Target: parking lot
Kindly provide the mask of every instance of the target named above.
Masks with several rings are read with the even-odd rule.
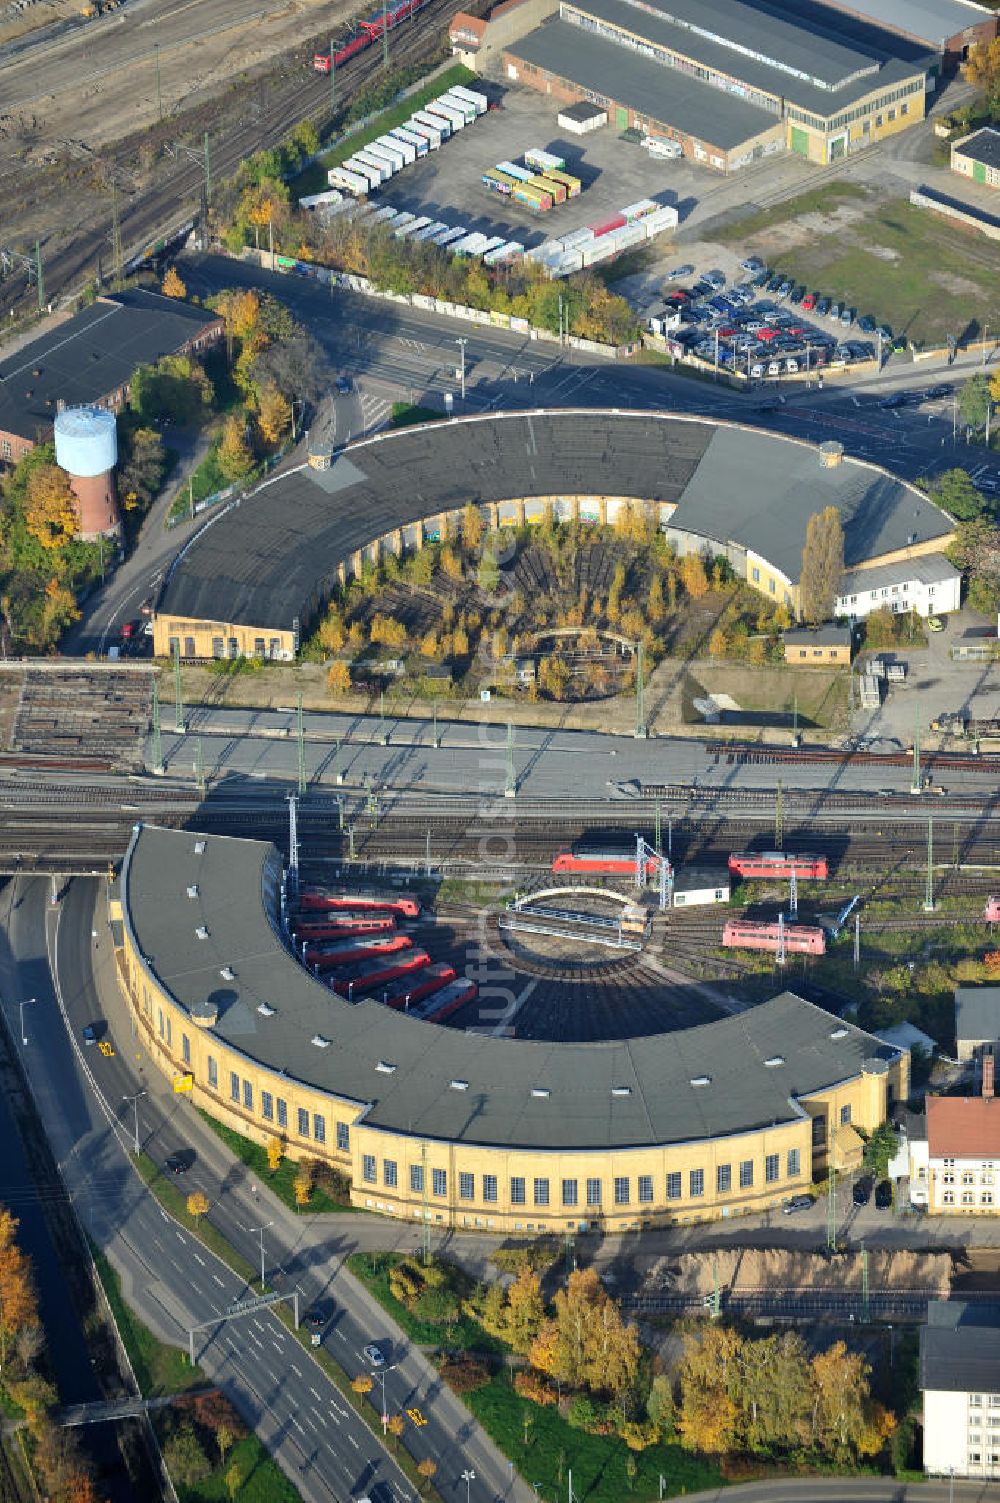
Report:
[[[529,248],[548,238],[593,223],[644,197],[678,207],[681,219],[694,202],[699,185],[706,184],[706,173],[682,161],[655,159],[637,145],[624,141],[611,125],[579,138],[557,126],[558,102],[531,91],[485,81],[485,92],[502,104],[456,134],[439,149],[410,166],[386,183],[377,193],[377,204],[424,215],[474,231],[516,239]],[[504,160],[518,161],[533,146],[564,157],[567,171],[583,181],[582,195],[538,216],[520,204],[493,195],[481,182],[482,173]],[[669,254],[669,236],[655,243]]]
[[[736,371],[754,380],[816,372],[820,381],[823,368],[838,368],[889,356],[894,349],[893,331],[887,326],[876,327],[870,317],[857,320],[855,310],[790,281],[753,258],[742,260],[735,274],[740,279],[730,286],[725,272],[719,267],[700,268],[693,263],[682,262],[669,269],[662,285],[662,313],[655,309],[649,323],[653,332],[664,334],[673,348],[724,369]]]

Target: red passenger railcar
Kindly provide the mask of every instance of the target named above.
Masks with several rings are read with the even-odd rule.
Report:
[[[423,968],[415,978],[409,973],[393,982],[391,986],[378,990],[378,999],[388,1006],[398,1010],[407,1010],[411,1005],[428,997],[455,979],[457,974],[453,965],[439,962]]]
[[[388,959],[384,962],[374,961],[339,969],[333,981],[326,983],[338,994],[352,1000],[368,993],[379,986],[392,982],[403,976],[417,972],[430,965],[431,959],[426,951],[414,949]]]
[[[351,940],[340,944],[324,945],[304,949],[303,961],[308,965],[324,971],[366,960],[381,959],[412,947],[412,942],[407,936],[393,935],[389,937]]]
[[[477,984],[462,977],[455,979],[443,988],[408,1009],[408,1016],[422,1020],[440,1023],[477,995]]]
[[[318,919],[301,920],[292,927],[298,940],[346,939],[376,934],[389,934],[394,931],[396,919],[391,914],[368,916],[349,914],[332,914]]]
[[[746,878],[764,878],[769,877],[790,878],[794,869],[797,879],[826,879],[829,874],[827,858],[823,855],[774,852],[731,853],[728,863],[730,873]]]
[[[743,920],[729,920],[724,926],[722,942],[724,947],[750,949],[778,953],[781,945],[781,936],[779,924],[772,922],[763,923]],[[784,945],[786,953],[825,954],[826,938],[823,930],[814,926],[789,924],[784,926]]]
[[[317,912],[351,910],[366,912],[390,912],[402,917],[414,918],[419,917],[421,910],[420,902],[415,898],[401,894],[331,893],[313,889],[305,892],[299,897],[299,906],[302,911]]]
[[[555,873],[634,876],[636,868],[635,850],[622,849],[575,847],[557,854],[551,865],[551,870]],[[658,869],[658,862],[651,858],[646,858],[646,877],[652,877]]]

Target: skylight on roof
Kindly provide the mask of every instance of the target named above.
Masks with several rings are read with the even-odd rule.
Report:
[[[833,1040],[838,1040],[848,1036],[849,1032],[848,1028],[841,1026],[830,1031],[830,1038]]]
[[[550,1097],[550,1092],[549,1088],[541,1087],[533,1087],[531,1090],[531,1097],[539,1099],[544,1099]]]
[[[258,1003],[257,1012],[264,1017],[270,1017],[275,1015],[276,1009],[265,1001]]]
[[[195,931],[196,935],[199,939],[204,940],[209,937],[209,931],[207,927],[203,925],[197,927]]]
[[[387,1074],[391,1074],[395,1072],[396,1068],[396,1064],[383,1060],[379,1060],[376,1065],[377,1072]]]
[[[469,1088],[469,1084],[468,1080],[460,1079],[452,1079],[449,1083],[451,1089],[460,1091],[464,1091]]]
[[[691,1078],[690,1083],[692,1087],[705,1087],[711,1084],[711,1077],[707,1075],[700,1075]]]
[[[779,1054],[765,1059],[764,1064],[766,1068],[776,1068],[785,1064],[785,1058]]]
[[[611,1095],[614,1097],[627,1097],[631,1095],[631,1087],[627,1086],[613,1086],[611,1089]]]
[[[312,1036],[311,1042],[313,1046],[324,1049],[330,1047],[331,1041],[318,1033]]]

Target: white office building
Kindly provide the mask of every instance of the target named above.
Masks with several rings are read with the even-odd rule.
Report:
[[[855,620],[863,618],[876,609],[886,607],[894,613],[904,613],[914,610],[922,617],[945,614],[959,610],[961,574],[942,553],[929,553],[898,562],[845,573],[835,607],[835,615]]]
[[[1000,1307],[993,1305],[972,1305],[956,1300],[930,1302],[927,1321],[920,1334],[920,1384],[923,1395],[924,1471],[931,1476],[1000,1480]]]

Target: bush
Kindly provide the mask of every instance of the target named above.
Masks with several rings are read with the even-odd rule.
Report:
[[[525,1270],[537,1272],[543,1272],[553,1265],[559,1257],[560,1250],[558,1244],[551,1238],[540,1238],[533,1242],[520,1246],[499,1248],[492,1255],[491,1260],[498,1271],[516,1275]]]
[[[484,1363],[466,1354],[461,1354],[446,1358],[441,1364],[439,1370],[442,1378],[455,1393],[462,1394],[476,1391],[486,1386],[490,1381],[490,1372]]]
[[[600,1418],[597,1406],[589,1396],[582,1394],[578,1394],[571,1399],[567,1409],[566,1418],[571,1427],[593,1433]]]
[[[541,1406],[553,1405],[557,1403],[557,1390],[550,1385],[535,1370],[529,1369],[515,1374],[513,1386],[518,1395]]]

